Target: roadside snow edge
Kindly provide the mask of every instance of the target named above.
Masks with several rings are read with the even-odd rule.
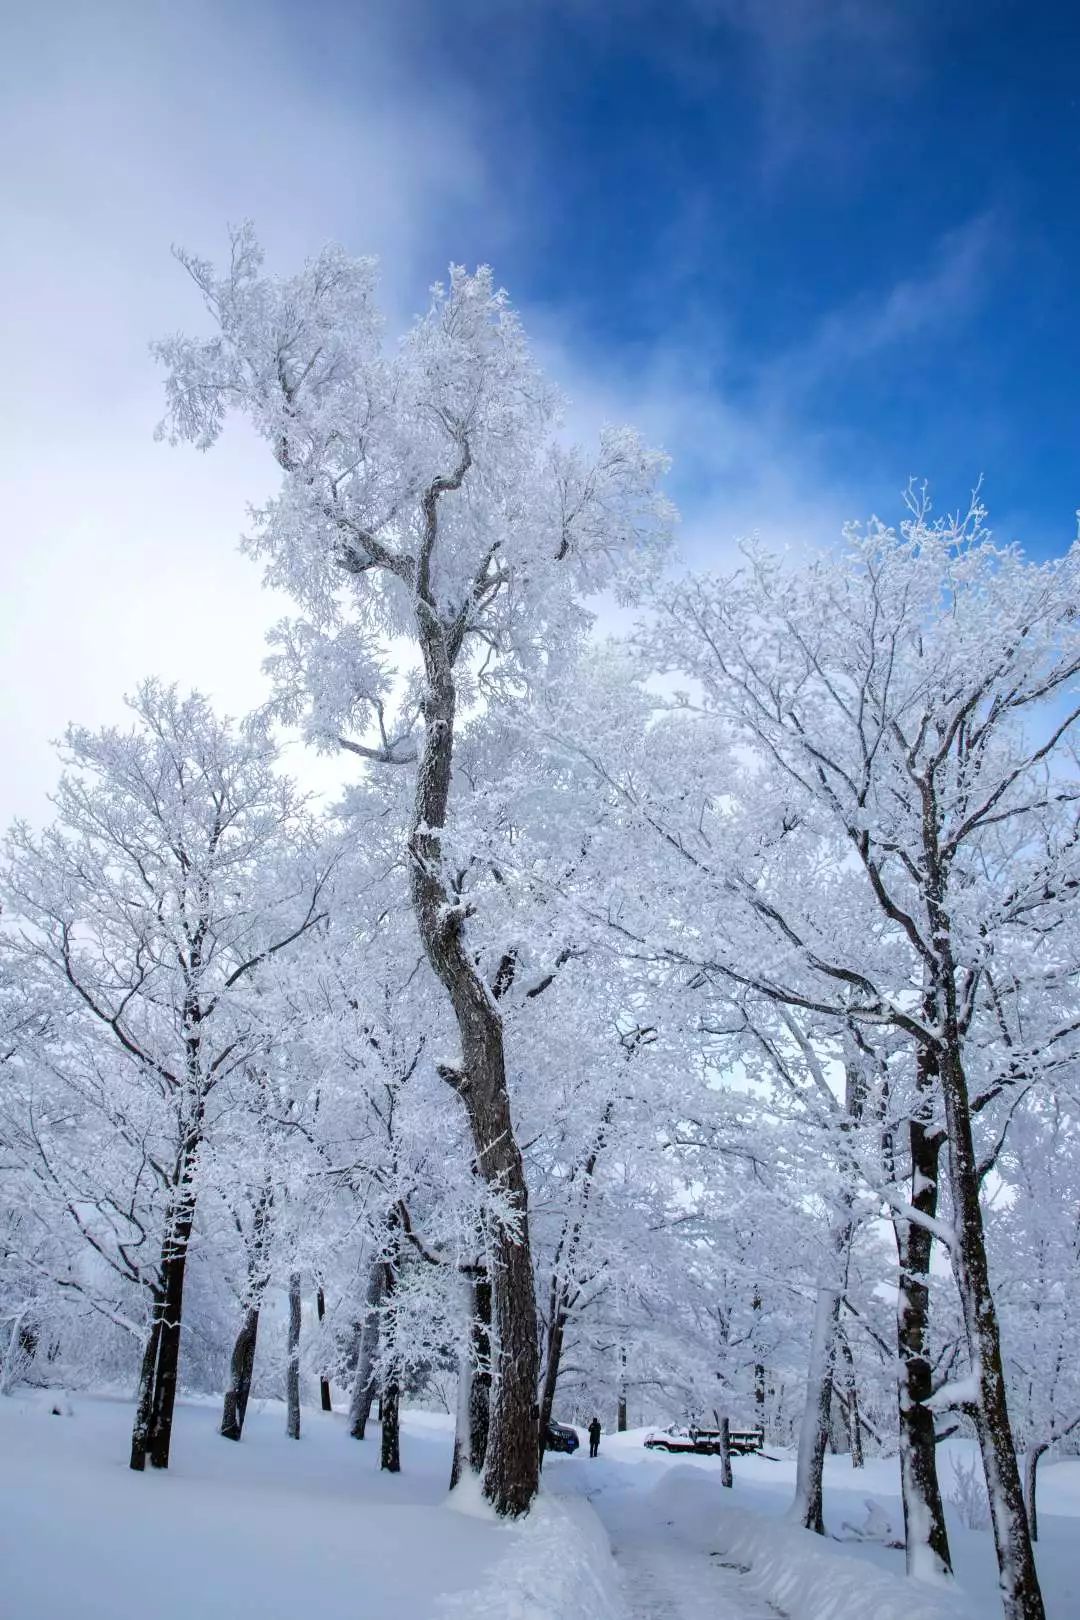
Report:
[[[508,1549],[491,1570],[480,1589],[443,1598],[437,1609],[437,1620],[583,1620],[628,1620],[606,1531],[592,1507],[581,1499],[558,1499],[542,1493],[523,1524],[508,1527]]]

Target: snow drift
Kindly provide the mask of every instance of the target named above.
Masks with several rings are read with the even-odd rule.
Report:
[[[524,1523],[508,1529],[508,1547],[478,1590],[445,1598],[437,1609],[438,1620],[583,1620],[628,1620],[606,1531],[591,1506],[581,1499],[556,1498],[543,1491]]]
[[[770,1603],[789,1620],[920,1620],[975,1620],[960,1590],[953,1584],[931,1587],[905,1577],[899,1578],[835,1551],[827,1540],[800,1528],[729,1504],[731,1494],[717,1487],[705,1491],[699,1469],[684,1465],[670,1470],[650,1495],[658,1515],[680,1518],[680,1529],[714,1548],[726,1561],[740,1569],[746,1591]]]

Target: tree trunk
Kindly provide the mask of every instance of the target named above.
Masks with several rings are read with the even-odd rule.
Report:
[[[758,1360],[753,1367],[753,1381],[755,1413],[758,1426],[765,1432],[766,1386],[766,1369],[764,1364]],[[758,1288],[755,1288],[751,1303],[751,1308],[756,1324],[760,1317],[763,1302]]]
[[[463,1476],[470,1472],[470,1437],[472,1394],[477,1375],[473,1364],[472,1291],[471,1286],[467,1292],[469,1307],[458,1359],[457,1399],[455,1413],[455,1429],[449,1486],[452,1492]]]
[[[844,1368],[844,1414],[852,1467],[857,1469],[865,1466],[862,1442],[862,1427],[859,1409],[858,1394],[853,1354],[846,1333],[841,1332],[838,1341]]]
[[[969,1361],[976,1374],[979,1393],[977,1427],[991,1511],[1005,1620],[1046,1620],[1037,1573],[1009,1415],[996,1311],[990,1285],[980,1198],[980,1180],[973,1140],[968,1090],[960,1056],[960,1040],[955,1013],[955,989],[951,974],[945,982],[946,1036],[941,1056],[941,1077],[949,1145],[950,1186],[956,1225],[952,1261],[963,1313]]]
[[[235,1342],[230,1363],[230,1382],[224,1398],[220,1434],[237,1442],[241,1439],[252,1382],[261,1305],[270,1277],[269,1253],[272,1227],[273,1189],[271,1178],[267,1174],[255,1206],[250,1237],[247,1241],[247,1279],[242,1323]]]
[[[823,1464],[827,1445],[832,1398],[834,1341],[843,1289],[833,1284],[818,1287],[805,1401],[798,1448],[795,1497],[789,1515],[805,1528],[823,1535]]]
[[[400,1390],[395,1371],[383,1388],[381,1399],[381,1430],[380,1469],[394,1473],[400,1472],[399,1406]]]
[[[320,1378],[320,1395],[321,1409],[325,1412],[332,1412],[332,1404],[330,1382],[323,1374]],[[316,1298],[317,1318],[321,1325],[325,1317],[325,1296],[323,1287],[319,1285],[317,1289]]]
[[[628,1424],[626,1377],[626,1354],[625,1347],[621,1345],[619,1354],[620,1372],[620,1379],[617,1402],[617,1416],[616,1431],[620,1433],[626,1432]]]
[[[136,1412],[133,1427],[130,1460],[130,1469],[144,1472],[146,1455],[148,1450],[153,1409],[154,1380],[161,1323],[161,1298],[155,1296],[151,1322],[141,1362],[137,1393]]]
[[[479,1475],[484,1469],[488,1445],[490,1424],[492,1292],[490,1280],[486,1268],[475,1284],[474,1343],[475,1365],[479,1369],[471,1381],[469,1415],[470,1467]]]
[[[445,826],[451,781],[456,701],[452,667],[458,648],[438,618],[425,576],[418,582],[417,601],[426,679],[423,701],[424,741],[418,768],[409,855],[410,889],[423,949],[453,1006],[461,1043],[461,1066],[440,1070],[463,1099],[470,1128],[475,1163],[507,1217],[492,1222],[490,1254],[495,1346],[492,1415],[483,1490],[500,1515],[515,1516],[527,1511],[538,1487],[539,1465],[534,1409],[538,1366],[536,1313],[524,1168],[514,1132],[506,1080],[502,1022],[495,1002],[462,939],[466,913],[443,878],[441,832]],[[431,545],[435,544],[435,491],[425,507]]]
[[[899,1448],[907,1575],[935,1581],[952,1573],[951,1557],[938,1476],[934,1415],[928,1404],[933,1392],[931,1365],[927,1355],[930,1305],[929,1281],[934,1237],[925,1227],[894,1214],[893,1222],[898,1254],[897,1332]],[[937,1216],[942,1135],[914,1116],[908,1126],[911,1171],[910,1204],[929,1219]],[[929,1099],[936,1084],[938,1068],[935,1052],[924,1048],[917,1055],[916,1079],[919,1092]],[[928,1020],[936,1017],[932,1002],[926,1009]]]
[[[490,1416],[490,1362],[491,1286],[485,1268],[465,1280],[465,1293],[467,1325],[465,1342],[459,1362],[458,1398],[450,1488],[454,1487],[467,1469],[477,1475],[482,1473],[486,1454]]]
[[[392,1314],[388,1318],[384,1363],[385,1369],[379,1398],[379,1418],[381,1435],[380,1469],[394,1473],[400,1471],[400,1445],[399,1422],[400,1390],[400,1367],[394,1318]],[[386,1300],[393,1294],[397,1285],[398,1238],[396,1218],[392,1214],[390,1224],[391,1230],[388,1256],[383,1264],[383,1296]]]
[[[733,1477],[730,1447],[730,1427],[728,1415],[724,1415],[720,1418],[719,1427],[719,1445],[721,1465],[721,1485],[728,1488],[733,1488]]]
[[[380,1259],[371,1266],[365,1297],[365,1307],[362,1321],[355,1379],[349,1410],[349,1434],[353,1439],[363,1440],[375,1393],[374,1367],[378,1349],[380,1322],[380,1308],[385,1285],[385,1263]]]
[[[224,1397],[220,1434],[224,1437],[238,1442],[241,1438],[252,1381],[260,1313],[258,1305],[249,1308],[246,1312],[234,1345],[230,1362],[230,1381]]]
[[[195,1176],[205,1101],[201,1089],[198,1033],[187,1036],[190,1116],[184,1121],[174,1171],[172,1196],[165,1220],[159,1265],[159,1285],[155,1290],[155,1327],[151,1336],[155,1353],[151,1369],[144,1358],[134,1429],[131,1466],[140,1472],[145,1465],[135,1459],[138,1445],[154,1468],[168,1468],[178,1375],[186,1266],[196,1207]],[[185,1004],[185,1023],[197,1025],[197,1015]]]
[[[158,1339],[158,1354],[155,1372],[148,1452],[152,1468],[166,1469],[169,1463],[178,1376],[181,1330],[182,1297],[186,1261],[175,1257],[165,1271],[165,1286],[166,1314],[163,1319]]]
[[[292,1272],[289,1277],[288,1298],[289,1307],[286,1374],[287,1436],[297,1441],[300,1437],[300,1396],[299,1375],[301,1320],[301,1277],[299,1272]]]
[[[494,1340],[493,1398],[484,1475],[484,1492],[499,1514],[512,1517],[527,1511],[537,1490],[539,1474],[535,1404],[538,1363],[533,1272],[528,1238],[524,1173],[516,1143],[509,1137],[510,1121],[504,1082],[500,1084],[501,1101],[477,1136],[480,1162],[495,1159],[494,1146],[501,1144],[510,1207],[520,1213],[517,1231],[501,1224],[492,1236],[492,1293]],[[493,1121],[503,1116],[506,1121],[506,1138]]]
[[[152,1468],[168,1468],[178,1376],[186,1266],[195,1210],[195,1197],[190,1185],[194,1167],[194,1147],[193,1143],[185,1156],[185,1167],[181,1179],[181,1191],[175,1220],[168,1226],[162,1252],[162,1304],[153,1393],[148,1452]]]
[[[1025,1479],[1025,1503],[1031,1539],[1034,1544],[1038,1539],[1037,1498],[1037,1475],[1038,1465],[1042,1457],[1049,1448],[1049,1442],[1042,1442],[1029,1450],[1026,1462]]]
[[[561,1361],[566,1317],[560,1304],[556,1302],[554,1316],[549,1325],[539,1414],[538,1435],[539,1457],[542,1464],[547,1428],[551,1421]],[[553,1297],[557,1300],[557,1291],[553,1286]]]
[[[818,1288],[805,1402],[798,1446],[795,1495],[790,1515],[808,1529],[823,1536],[823,1464],[829,1438],[836,1346],[840,1308],[847,1283],[850,1250],[854,1227],[850,1214],[855,1194],[855,1173],[844,1151],[840,1156],[842,1216],[830,1234],[834,1259],[831,1278]],[[845,1090],[847,1117],[852,1124],[861,1119],[865,1094],[864,1076],[853,1062],[846,1065]]]

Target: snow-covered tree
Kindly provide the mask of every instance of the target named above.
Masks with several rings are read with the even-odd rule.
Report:
[[[968,1359],[1008,1616],[1042,1616],[1011,1429],[999,1330],[987,1265],[977,1128],[1015,1089],[1027,1085],[1036,1046],[1016,1039],[1000,1010],[1016,983],[1044,1010],[1038,1043],[1063,1039],[1073,1020],[1050,1021],[1053,998],[1072,995],[1076,959],[1055,949],[1076,891],[1076,785],[1070,744],[1079,712],[1069,694],[1080,666],[1080,631],[1073,607],[1080,550],[1041,566],[991,542],[977,506],[964,518],[934,522],[919,501],[899,534],[877,523],[849,535],[846,551],[794,569],[756,552],[733,579],[692,578],[658,593],[656,622],[638,641],[642,672],[677,671],[689,686],[676,711],[620,756],[593,719],[581,747],[664,865],[662,911],[633,878],[611,885],[604,911],[628,950],[677,963],[728,1001],[747,994],[900,1044],[886,1116],[907,1196],[885,1176],[877,1187],[907,1234],[901,1258],[900,1317],[920,1309],[933,1240],[947,1246],[963,1310]],[[926,1405],[923,1334],[901,1323],[901,1416]],[[924,1471],[905,1468],[906,1497],[924,1533],[930,1523]],[[944,1180],[951,1219],[937,1217]]]
[[[509,1213],[492,1233],[496,1374],[484,1490],[502,1514],[527,1510],[537,1484],[535,1397],[537,1347],[525,1177],[509,1104],[502,1019],[468,942],[470,910],[442,853],[455,792],[455,751],[462,703],[515,690],[565,658],[590,622],[582,596],[604,589],[627,591],[662,552],[670,515],[655,490],[665,462],[629,431],[606,431],[594,457],[565,447],[558,436],[555,398],[529,355],[519,321],[486,269],[471,275],[456,267],[398,347],[384,348],[374,297],[374,265],[329,248],[291,280],[268,279],[252,232],[244,228],[233,237],[231,261],[221,277],[205,262],[185,258],[217,329],[209,339],[175,338],[158,346],[169,372],[167,433],[205,447],[215,442],[229,410],[247,414],[284,472],[281,493],[264,509],[250,550],[268,559],[267,577],[296,599],[302,617],[279,628],[276,667],[287,710],[316,742],[413,773],[414,797],[403,839],[416,924],[428,961],[453,1007],[461,1047],[441,1067],[466,1109],[479,1173],[500,1192]],[[387,637],[406,637],[417,669],[397,707]]]
[[[262,728],[237,729],[216,719],[205,700],[147,682],[132,701],[132,729],[68,730],[53,823],[39,835],[17,825],[9,837],[1,884],[11,928],[2,945],[11,970],[49,996],[49,1024],[22,1046],[5,1089],[5,1137],[35,1182],[39,1198],[92,1255],[120,1297],[111,1314],[142,1337],[143,1351],[131,1467],[167,1467],[180,1355],[185,1279],[203,1173],[203,1149],[217,1125],[216,1106],[264,1046],[265,1031],[255,1009],[257,971],[315,926],[327,867],[301,796],[275,769],[275,751]],[[87,1280],[77,1257],[56,1280],[106,1309],[110,1288]]]

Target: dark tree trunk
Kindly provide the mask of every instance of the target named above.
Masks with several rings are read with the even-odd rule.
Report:
[[[720,1417],[719,1428],[719,1445],[721,1465],[721,1485],[728,1488],[733,1488],[733,1477],[730,1447],[730,1427],[728,1415]]]
[[[371,1266],[365,1297],[365,1306],[361,1326],[355,1379],[349,1412],[349,1433],[353,1439],[363,1440],[376,1391],[374,1369],[378,1349],[380,1322],[380,1308],[385,1285],[385,1263],[380,1259]]]
[[[186,1259],[175,1257],[165,1270],[165,1315],[159,1332],[148,1453],[152,1468],[167,1469],[170,1457],[172,1429],[178,1380],[183,1294]]]
[[[224,1398],[221,1431],[223,1437],[239,1442],[241,1437],[252,1383],[261,1305],[270,1278],[269,1253],[272,1229],[273,1187],[268,1175],[263,1183],[254,1211],[250,1237],[247,1242],[247,1280],[244,1301],[244,1314],[230,1360],[230,1382]]]
[[[384,1358],[385,1371],[379,1399],[379,1418],[381,1434],[380,1469],[394,1473],[400,1471],[400,1444],[399,1421],[400,1391],[400,1368],[394,1319],[391,1313],[387,1325],[387,1339]],[[390,1298],[397,1287],[398,1239],[396,1218],[392,1216],[388,1256],[383,1265],[383,1299]]]
[[[619,1357],[620,1367],[620,1379],[617,1402],[617,1418],[616,1429],[618,1433],[626,1432],[628,1424],[626,1377],[626,1354],[625,1347],[620,1347]]]
[[[288,1302],[289,1307],[286,1376],[287,1436],[297,1441],[300,1437],[300,1398],[299,1375],[301,1323],[301,1277],[299,1272],[292,1272],[289,1277]]]
[[[951,1574],[952,1564],[938,1476],[934,1415],[928,1404],[933,1393],[932,1370],[928,1355],[930,1304],[929,1282],[934,1238],[929,1229],[894,1214],[893,1222],[898,1254],[897,1332],[899,1449],[907,1572],[909,1576]],[[916,1115],[908,1123],[911,1176],[909,1200],[913,1208],[930,1219],[937,1217],[942,1134]],[[927,1108],[939,1075],[936,1053],[924,1047],[916,1056],[916,1084]],[[925,1008],[927,1019],[936,1018],[932,999]],[[891,1161],[891,1143],[886,1143],[886,1162]]]
[[[161,1323],[161,1299],[155,1297],[151,1322],[141,1362],[130,1458],[130,1469],[143,1472],[148,1449],[153,1409],[154,1383]]]
[[[383,1388],[381,1399],[381,1428],[380,1469],[396,1474],[400,1470],[399,1406],[400,1390],[395,1373]]]
[[[566,1318],[560,1305],[556,1302],[554,1318],[549,1323],[543,1381],[540,1404],[538,1433],[539,1455],[542,1464],[545,1438],[552,1415],[560,1368]],[[553,1297],[557,1298],[557,1290],[553,1287]]]
[[[1037,1496],[1037,1474],[1039,1462],[1049,1447],[1049,1443],[1044,1442],[1032,1447],[1028,1452],[1025,1475],[1025,1499],[1029,1528],[1032,1542],[1038,1542]]]
[[[970,1366],[976,1369],[979,1395],[976,1423],[990,1503],[1005,1620],[1046,1620],[1037,1573],[1008,1409],[997,1316],[990,1285],[980,1198],[980,1180],[972,1133],[969,1096],[960,1056],[960,1041],[955,1014],[955,990],[950,976],[945,983],[946,1041],[941,1056],[941,1076],[949,1144],[950,1181],[956,1228],[952,1260],[963,1313]]]
[[[842,1332],[839,1337],[839,1347],[843,1366],[844,1400],[843,1407],[852,1467],[861,1468],[865,1465],[862,1442],[862,1426],[860,1416],[856,1375],[852,1350],[846,1334]]]
[[[467,1341],[460,1357],[458,1403],[450,1483],[452,1490],[467,1470],[478,1475],[482,1473],[486,1454],[490,1416],[490,1383],[491,1286],[486,1269],[481,1269],[478,1273],[466,1279]]]
[[[186,1265],[195,1211],[195,1196],[190,1184],[194,1166],[194,1143],[187,1155],[176,1219],[167,1230],[162,1256],[162,1304],[150,1424],[148,1453],[152,1468],[168,1468],[178,1377]]]
[[[237,1442],[241,1439],[252,1382],[260,1313],[259,1306],[253,1306],[246,1312],[233,1348],[230,1364],[230,1383],[225,1393],[220,1433],[224,1437]]]
[[[178,1377],[186,1267],[196,1208],[195,1176],[205,1104],[200,1067],[199,1007],[189,995],[184,1009],[186,1057],[190,1113],[183,1125],[174,1171],[172,1198],[166,1215],[159,1266],[159,1283],[155,1293],[154,1358],[148,1381],[142,1376],[133,1435],[131,1466],[140,1471],[144,1465],[135,1459],[138,1446],[154,1468],[168,1468]],[[199,966],[195,949],[188,967],[193,971]],[[144,1356],[144,1375],[148,1367]]]
[[[997,1316],[990,1286],[980,1199],[981,1178],[973,1140],[971,1106],[963,1059],[963,1041],[957,989],[959,975],[947,903],[949,864],[939,838],[944,819],[932,770],[920,783],[923,818],[922,871],[931,949],[928,954],[930,1027],[942,1033],[923,1043],[917,1059],[922,1082],[936,1081],[943,1101],[954,1234],[951,1246],[952,1269],[960,1297],[968,1356],[978,1387],[976,1422],[991,1512],[1004,1620],[1046,1620],[1037,1573],[1008,1409]]]
[[[471,1381],[469,1408],[469,1430],[470,1466],[475,1473],[482,1473],[485,1465],[490,1427],[492,1293],[490,1278],[485,1270],[475,1283],[475,1309],[473,1323],[475,1364],[479,1370]]]
[[[439,621],[430,595],[425,566],[417,591],[426,677],[423,707],[425,734],[418,770],[409,857],[411,896],[424,950],[453,1007],[461,1041],[461,1067],[441,1070],[463,1099],[472,1138],[474,1162],[508,1214],[506,1220],[491,1223],[490,1249],[495,1357],[491,1424],[484,1477],[484,1493],[502,1516],[526,1513],[538,1488],[539,1464],[534,1410],[538,1364],[535,1294],[529,1239],[527,1186],[512,1121],[506,1080],[502,1022],[495,1002],[462,938],[466,912],[445,883],[442,871],[441,831],[445,827],[451,780],[456,700],[452,669],[460,645]],[[428,529],[427,556],[435,542],[437,490],[433,490],[424,508]]]
[[[511,1129],[504,1081],[500,1087],[500,1100],[477,1136],[481,1163],[495,1159],[494,1146],[501,1141],[510,1206],[517,1209],[519,1220],[517,1231],[502,1225],[492,1236],[492,1308],[495,1345],[492,1406],[484,1473],[484,1493],[500,1514],[512,1517],[527,1511],[536,1492],[539,1475],[535,1407],[538,1360],[533,1276],[528,1237],[524,1174],[516,1142],[505,1137],[494,1121],[505,1116],[507,1136]]]
[[[329,1379],[322,1375],[320,1379],[320,1395],[321,1409],[325,1412],[332,1412],[332,1406],[331,1391]],[[316,1298],[317,1318],[321,1324],[325,1317],[325,1296],[323,1287],[319,1285],[317,1289]]]
[[[758,1424],[764,1432],[765,1423],[766,1391],[766,1368],[762,1362],[755,1362],[753,1369],[753,1380],[755,1411]],[[751,1303],[751,1309],[754,1314],[755,1323],[760,1317],[763,1303],[759,1292],[756,1288]]]

